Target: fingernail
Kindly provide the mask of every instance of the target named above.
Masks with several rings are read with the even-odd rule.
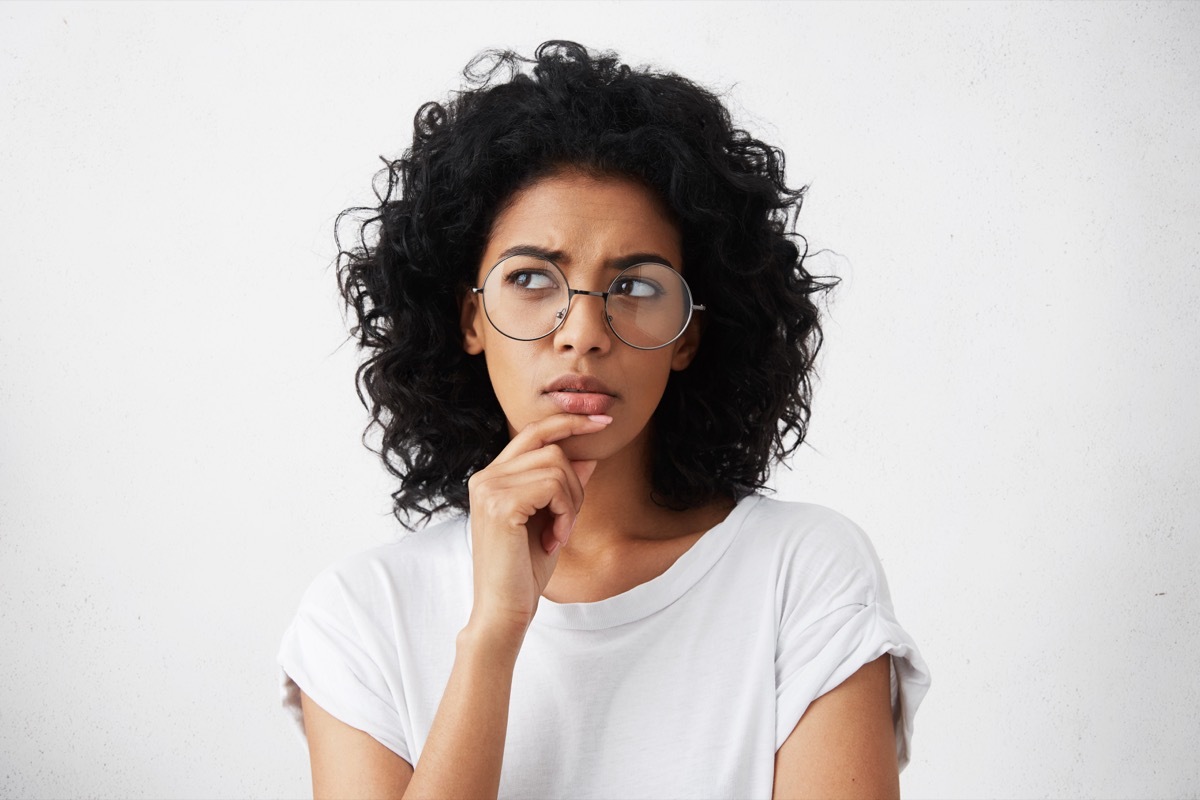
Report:
[[[560,547],[560,542],[556,539],[553,539],[547,551],[547,555],[551,555]]]
[[[599,414],[594,415],[589,415],[588,419],[595,422],[603,423],[607,424],[612,422],[613,418],[611,416]]]

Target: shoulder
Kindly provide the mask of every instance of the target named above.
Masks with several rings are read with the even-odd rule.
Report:
[[[781,600],[788,604],[806,605],[820,598],[822,607],[840,603],[847,605],[866,605],[887,597],[886,582],[880,562],[870,539],[860,526],[844,515],[827,507],[811,503],[784,501],[757,495],[743,523],[740,538],[744,549],[770,559]]]
[[[818,504],[779,500],[755,494],[753,504],[743,524],[743,535],[749,537],[756,547],[768,546],[790,556],[818,562],[830,561],[851,564],[875,563],[877,556],[869,538],[860,526],[839,512]]]
[[[300,695],[301,690],[324,711],[352,727],[368,733],[408,761],[410,736],[406,694],[397,688],[419,686],[425,678],[443,686],[454,656],[454,638],[471,594],[470,559],[463,520],[458,517],[409,534],[397,541],[344,556],[318,573],[305,590],[296,613],[283,638],[278,655],[283,701],[304,733]]]
[[[344,556],[320,571],[307,588],[302,605],[328,608],[341,605],[380,609],[394,605],[398,595],[454,585],[465,569],[469,580],[470,556],[465,518],[457,516],[405,535],[397,541],[373,547]]]

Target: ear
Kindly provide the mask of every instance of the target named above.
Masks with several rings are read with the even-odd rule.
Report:
[[[460,298],[460,327],[463,338],[463,348],[469,355],[478,355],[484,351],[484,330],[483,313],[480,296],[468,289]]]
[[[671,363],[672,370],[679,371],[686,369],[694,358],[698,349],[701,337],[700,323],[698,318],[694,317],[680,338],[673,344],[674,350]]]

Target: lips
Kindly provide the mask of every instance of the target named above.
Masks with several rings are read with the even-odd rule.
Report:
[[[616,396],[604,383],[594,377],[576,374],[568,374],[559,377],[545,388],[543,392],[559,392],[563,391],[601,394]]]
[[[543,389],[543,393],[564,412],[583,415],[606,414],[618,400],[615,394],[602,382],[590,376],[571,374],[560,377]]]

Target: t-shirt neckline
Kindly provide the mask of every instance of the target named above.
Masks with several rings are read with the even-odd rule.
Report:
[[[532,625],[581,630],[597,630],[630,623],[654,614],[672,604],[697,583],[718,561],[736,538],[747,515],[760,499],[760,495],[749,495],[741,500],[725,519],[704,533],[661,575],[615,596],[594,602],[574,603],[559,603],[542,597]]]

